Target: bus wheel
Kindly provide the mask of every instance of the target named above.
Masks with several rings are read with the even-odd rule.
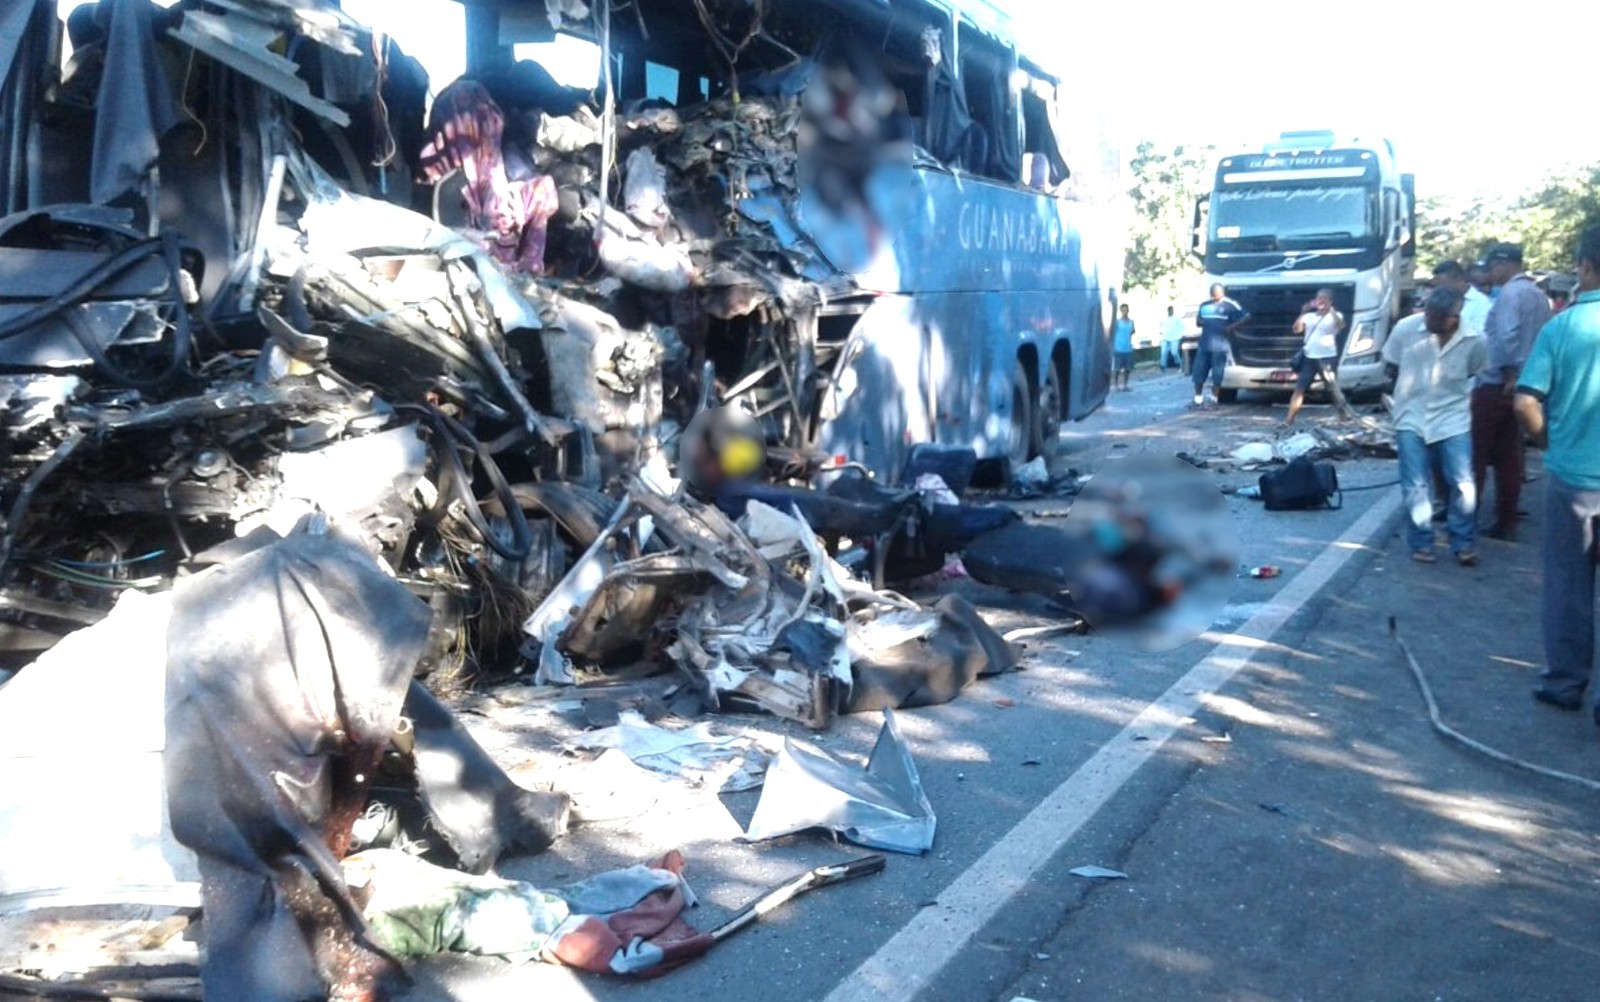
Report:
[[[1064,409],[1065,395],[1060,373],[1055,365],[1047,363],[1044,383],[1041,391],[1034,425],[1036,432],[1033,451],[1049,460],[1055,456],[1063,423],[1062,413]]]
[[[1034,438],[1036,433],[1035,425],[1033,387],[1027,368],[1018,360],[1013,377],[1013,395],[1009,446],[1007,456],[1013,470],[1025,464],[1033,453]]]
[[[1222,388],[1217,391],[1217,398],[1219,403],[1228,404],[1232,404],[1237,402],[1239,392],[1237,388]]]

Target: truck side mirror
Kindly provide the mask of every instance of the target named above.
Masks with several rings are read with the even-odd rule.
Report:
[[[1209,194],[1196,197],[1192,219],[1191,242],[1191,253],[1202,260],[1206,252],[1207,236],[1209,217]]]

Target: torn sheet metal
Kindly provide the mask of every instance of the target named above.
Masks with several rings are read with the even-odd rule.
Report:
[[[814,828],[831,830],[860,845],[917,855],[933,847],[936,819],[915,764],[899,730],[892,710],[885,709],[883,725],[864,770],[788,739],[771,767],[745,837],[759,841]]]
[[[306,252],[314,258],[332,259],[375,247],[429,251],[448,261],[472,257],[474,270],[496,319],[504,331],[540,329],[542,323],[539,305],[528,298],[480,246],[455,231],[423,215],[386,202],[342,191],[323,173],[308,166],[312,176],[303,183],[314,193],[298,222],[306,237]]]
[[[305,109],[342,127],[350,125],[350,116],[336,105],[313,94],[308,83],[298,75],[298,67],[293,61],[273,51],[283,34],[282,29],[236,8],[222,14],[192,8],[184,10],[181,24],[169,30],[171,36],[277,93]]]
[[[703,721],[682,729],[669,729],[650,724],[636,710],[622,712],[617,725],[580,734],[567,743],[569,747],[579,749],[618,749],[638,766],[681,779],[692,786],[727,792],[736,792],[760,787],[770,756],[750,735],[714,735],[710,723]]]
[[[557,586],[524,621],[523,629],[529,640],[524,646],[524,656],[536,666],[535,681],[542,684],[569,684],[575,680],[570,662],[556,647],[556,640],[572,621],[575,611],[590,603],[617,559],[608,544],[632,514],[631,506],[625,501],[617,509],[607,526]],[[658,494],[671,495],[678,490],[678,481],[670,475],[665,458],[658,452],[640,473],[640,481]],[[648,543],[654,533],[654,520],[647,516],[638,519],[636,530],[640,547]]]

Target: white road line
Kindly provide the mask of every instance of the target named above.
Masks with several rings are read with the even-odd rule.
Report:
[[[1266,647],[1265,643],[1383,528],[1399,507],[1398,490],[1387,492],[1340,537],[1283,586],[1279,593],[1114,736],[938,896],[937,904],[923,909],[828,995],[825,1002],[910,1002],[929,986],[966,943],[1023,888],[1046,862],[1087,823],[1196,711],[1202,700],[1225,685]]]

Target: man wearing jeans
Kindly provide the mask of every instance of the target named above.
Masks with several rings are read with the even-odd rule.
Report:
[[[1181,344],[1187,329],[1182,317],[1176,316],[1174,306],[1169,305],[1167,315],[1160,329],[1161,341],[1160,370],[1165,373],[1170,363],[1173,368],[1181,371],[1183,367]]]
[[[1595,583],[1597,538],[1600,534],[1600,225],[1582,233],[1577,252],[1578,295],[1572,304],[1543,327],[1520,374],[1515,401],[1517,417],[1535,443],[1546,450],[1547,491],[1545,508],[1542,616],[1546,663],[1535,699],[1564,710],[1578,711],[1591,676],[1595,641]]]
[[[1476,483],[1481,495],[1490,469],[1494,470],[1496,521],[1483,535],[1507,541],[1515,540],[1523,472],[1523,443],[1511,402],[1519,372],[1532,349],[1535,337],[1551,316],[1548,299],[1522,267],[1522,249],[1515,244],[1500,243],[1491,248],[1485,258],[1493,283],[1500,289],[1487,316],[1485,330],[1489,356],[1488,365],[1479,376],[1472,402],[1473,463]]]
[[[1226,297],[1224,286],[1215,283],[1210,290],[1210,299],[1199,307],[1196,324],[1200,329],[1200,338],[1194,360],[1192,375],[1194,394],[1192,408],[1214,405],[1214,399],[1204,398],[1203,393],[1208,374],[1212,380],[1213,397],[1219,397],[1229,349],[1227,336],[1250,319],[1248,314],[1234,301]]]
[[[1471,383],[1488,361],[1484,338],[1462,328],[1463,294],[1446,284],[1431,291],[1425,305],[1426,335],[1406,338],[1389,337],[1382,358],[1398,367],[1393,403],[1402,492],[1409,517],[1408,542],[1414,561],[1433,563],[1432,469],[1436,460],[1448,487],[1448,532],[1451,549],[1461,566],[1474,566],[1478,560],[1475,547],[1477,494],[1471,463]]]

